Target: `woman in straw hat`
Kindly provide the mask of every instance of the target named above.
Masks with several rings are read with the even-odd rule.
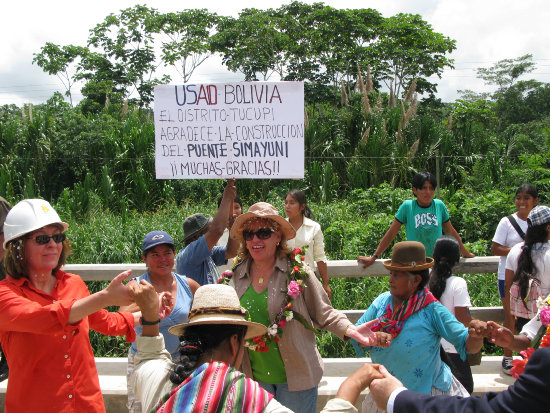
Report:
[[[137,358],[140,362],[136,365],[134,388],[135,393],[140,399],[145,412],[153,410],[160,413],[205,412],[269,412],[288,413],[293,411],[282,405],[256,382],[238,371],[245,352],[244,342],[249,338],[265,334],[267,329],[264,325],[246,320],[247,312],[241,305],[234,289],[227,285],[203,285],[196,292],[188,322],[171,327],[169,332],[180,337],[180,361],[174,364],[164,346],[164,338],[159,332],[158,324],[146,323],[141,334],[137,339]],[[323,411],[356,412],[354,405],[361,390],[370,384],[371,379],[383,377],[373,365],[365,364],[344,382],[338,392],[337,398],[330,401]],[[141,309],[144,320],[155,318],[158,310],[157,291],[143,279],[139,284],[130,285],[133,297]]]
[[[392,335],[393,339],[389,348],[364,348],[358,343],[352,341],[358,357],[364,357],[366,350],[370,350],[372,361],[382,364],[408,388],[425,394],[445,394],[469,396],[468,392],[452,374],[449,367],[442,362],[439,351],[441,337],[452,343],[463,360],[467,353],[477,353],[483,344],[483,335],[486,331],[486,324],[478,320],[471,320],[469,330],[453,316],[433,295],[425,286],[429,279],[429,268],[433,266],[433,259],[426,257],[424,244],[416,241],[406,241],[394,244],[391,260],[383,261],[384,266],[390,271],[389,285],[391,290],[378,296],[357,323],[376,322],[371,327],[373,331],[384,331]],[[371,397],[367,397],[363,404],[363,412],[378,411]]]
[[[10,367],[10,373],[5,404],[7,413],[34,411],[47,412],[105,412],[104,404],[89,337],[89,328],[104,334],[115,335],[126,335],[129,342],[135,338],[134,326],[140,316],[126,312],[110,313],[102,308],[113,305],[128,305],[131,301],[129,290],[122,282],[131,272],[122,272],[103,290],[91,295],[82,279],[77,275],[65,273],[61,269],[70,250],[64,231],[68,228],[48,202],[40,199],[25,199],[11,209],[4,222],[6,279],[0,282],[0,339]]]
[[[238,216],[230,232],[231,237],[242,241],[238,256],[240,260],[231,276],[242,306],[249,310],[251,319],[268,327],[267,333],[251,339],[243,361],[243,370],[249,377],[253,377],[282,404],[296,412],[315,412],[317,403],[317,387],[323,373],[322,360],[316,346],[314,329],[318,328],[329,331],[341,338],[353,337],[367,345],[377,345],[381,342],[386,343],[387,334],[374,335],[366,325],[357,329],[342,312],[333,309],[326,293],[310,268],[303,263],[305,257],[301,248],[289,252],[285,242],[295,236],[295,231],[291,224],[283,218],[273,206],[262,201],[251,206],[246,214]]]

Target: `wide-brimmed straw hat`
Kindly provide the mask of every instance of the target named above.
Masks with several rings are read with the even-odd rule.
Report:
[[[213,324],[231,324],[247,326],[248,328],[245,335],[245,339],[263,335],[267,332],[267,327],[259,323],[253,322],[246,320],[246,309],[242,308],[235,289],[228,285],[222,284],[209,284],[200,287],[196,290],[191,310],[189,313],[189,322],[172,326],[168,330],[172,335],[181,336],[187,327],[198,325]]]
[[[259,218],[270,219],[274,221],[279,225],[281,230],[284,234],[286,240],[292,239],[296,236],[296,232],[292,225],[281,216],[279,214],[276,208],[270,204],[265,202],[259,202],[251,205],[247,212],[237,217],[231,229],[230,236],[235,239],[239,238],[239,234],[243,232],[243,227],[246,221],[252,218]]]
[[[433,258],[426,257],[425,248],[423,244],[417,241],[403,241],[395,244],[392,250],[392,258],[383,262],[383,264],[388,270],[403,271],[420,271],[432,267],[434,262]]]

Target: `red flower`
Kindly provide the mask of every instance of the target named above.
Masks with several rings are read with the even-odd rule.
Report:
[[[298,266],[294,266],[293,271],[294,272],[299,272],[300,268]]]
[[[280,339],[279,336],[275,336],[274,339],[275,342],[278,343],[279,343]]]
[[[293,251],[294,254],[302,254],[303,252],[301,248],[294,248]]]
[[[533,353],[534,353],[535,349],[531,347],[530,347],[525,350],[520,352],[520,354],[523,358],[524,359],[517,360],[513,360],[512,362],[513,368],[511,369],[511,373],[513,377],[517,379],[518,378],[520,374],[522,374],[529,359]]]
[[[286,324],[286,321],[281,319],[278,324],[279,326],[279,327],[283,328]]]
[[[546,347],[550,347],[550,327],[542,338],[539,347],[543,348]]]
[[[293,306],[292,302],[289,302],[286,306],[285,308],[287,309],[291,309]]]
[[[305,257],[303,256],[301,256],[301,260],[304,261],[305,261]]]
[[[512,361],[513,366],[510,372],[513,377],[517,379],[521,373],[522,374],[524,371],[526,363],[527,365],[527,360],[525,359],[517,359]]]

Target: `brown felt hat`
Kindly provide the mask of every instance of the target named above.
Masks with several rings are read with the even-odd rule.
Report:
[[[395,244],[392,250],[392,258],[383,262],[383,264],[388,270],[403,271],[420,271],[432,267],[434,262],[433,258],[426,257],[425,248],[423,244],[417,241],[403,241]]]

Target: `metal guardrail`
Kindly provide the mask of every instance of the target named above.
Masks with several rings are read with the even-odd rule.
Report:
[[[144,263],[130,263],[126,264],[69,264],[64,267],[64,271],[80,275],[84,281],[109,281],[121,272],[130,269],[133,271],[132,276],[138,276],[142,274],[146,271],[146,267]],[[327,262],[328,272],[329,277],[336,278],[347,278],[387,276],[389,272],[383,265],[382,260],[378,260],[372,265],[365,269],[355,261],[351,260],[335,260]],[[499,256],[488,256],[486,257],[476,257],[468,259],[461,259],[459,263],[454,267],[453,272],[459,274],[496,273],[498,268]],[[499,323],[504,322],[504,315],[502,307],[474,307],[470,309],[472,317],[485,321],[492,320]],[[363,314],[364,310],[344,310],[345,313],[352,322],[356,322],[361,315]],[[227,266],[220,267],[220,269],[228,268]]]
[[[124,263],[122,264],[68,264],[64,266],[64,271],[80,275],[84,281],[103,281],[110,280],[123,271],[131,268],[134,277],[142,274],[147,270],[144,263]],[[369,277],[386,276],[390,273],[383,265],[382,260],[378,260],[369,267],[365,269],[354,260],[333,260],[327,262],[328,273],[329,277],[337,278],[358,277]],[[459,263],[454,267],[453,272],[457,274],[496,273],[498,268],[499,256],[489,256],[487,257],[477,257],[466,259],[461,259]]]

